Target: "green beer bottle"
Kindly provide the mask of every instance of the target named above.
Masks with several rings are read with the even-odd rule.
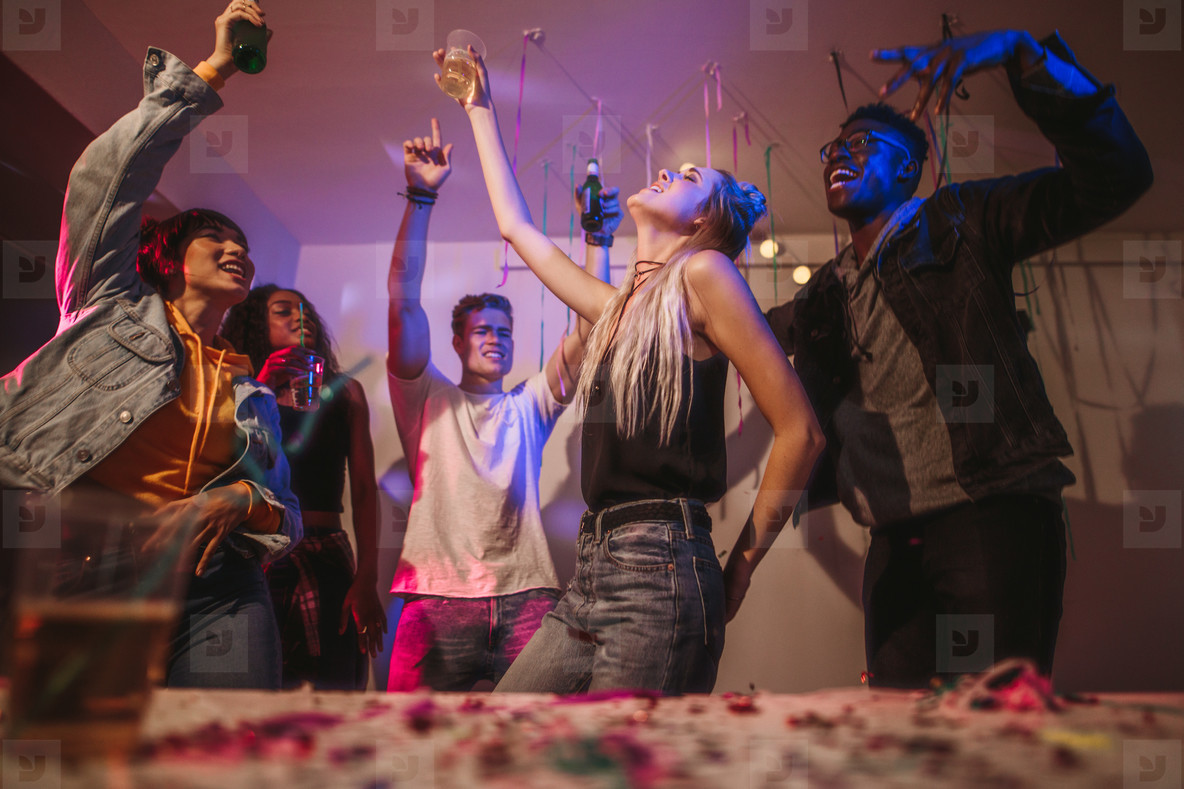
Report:
[[[599,177],[599,164],[597,159],[588,159],[587,170],[587,177],[581,188],[582,199],[581,226],[585,231],[590,233],[599,232],[603,225],[603,212],[600,198],[601,184]]]
[[[240,71],[250,74],[256,74],[262,71],[266,65],[267,47],[267,29],[265,25],[260,27],[247,20],[240,20],[235,23],[232,32],[233,38],[232,57],[235,64]]]

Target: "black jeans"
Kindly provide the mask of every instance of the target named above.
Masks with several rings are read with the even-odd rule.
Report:
[[[1035,494],[1001,495],[873,529],[864,575],[865,644],[870,685],[916,689],[928,686],[931,678],[983,671],[1005,658],[1024,657],[1034,660],[1043,674],[1050,674],[1062,607],[1062,595],[1066,570],[1065,533],[1059,504]]]
[[[281,687],[281,655],[280,640],[267,583],[259,559],[241,557],[233,548],[224,545],[217,550],[203,577],[191,577],[179,625],[174,635],[166,670],[166,685],[173,687],[238,688],[277,690]],[[194,566],[204,547],[200,545],[195,554]]]

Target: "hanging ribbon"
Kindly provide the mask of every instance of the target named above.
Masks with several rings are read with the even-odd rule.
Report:
[[[710,83],[713,76],[715,78],[716,86],[717,110],[722,109],[722,84],[719,64],[713,61],[708,61],[700,68],[705,73],[703,90],[705,121],[705,144],[706,154],[705,165],[710,168],[712,164],[711,151],[710,126],[709,122],[710,114]]]
[[[647,186],[654,183],[652,163],[653,143],[653,133],[659,126],[647,123],[645,128],[646,138],[646,158]]]
[[[957,17],[952,17],[946,13],[942,13],[942,38],[943,42],[953,38],[952,23],[957,21]],[[955,97],[964,100],[970,99],[970,95],[964,84],[964,80],[960,79],[955,87],[954,92]]]
[[[829,52],[829,59],[833,64],[835,68],[838,84],[845,110],[849,112],[849,107],[847,97],[846,97],[840,60],[840,52],[836,49]]]
[[[935,129],[928,113],[923,113],[933,145],[934,155],[930,160],[931,171],[935,190],[939,189],[946,166],[945,159],[946,152],[944,135],[940,138]],[[943,174],[939,175],[939,166]]]
[[[602,102],[599,98],[592,98],[596,104],[596,122],[593,141],[592,158],[599,159],[600,151],[600,142],[603,134],[602,129],[602,113],[603,109]]]
[[[733,117],[733,173],[739,172],[738,161],[738,125],[742,122],[745,134],[746,145],[751,147],[751,142],[748,117],[747,112],[743,111]]]
[[[576,223],[576,208],[574,200],[575,190],[575,164],[578,151],[577,145],[572,144],[569,195],[571,199],[569,200],[571,213],[569,219],[569,258],[574,256],[574,230]],[[570,307],[567,307],[566,318],[566,325],[570,329],[571,315]]]
[[[772,150],[775,144],[771,142],[766,149],[764,154],[767,180],[767,198],[768,214],[770,222],[770,237],[773,241],[772,248],[772,264],[774,292],[774,302],[779,302],[778,284],[777,245],[774,222],[774,212],[771,206],[772,200],[771,159]]]
[[[544,314],[546,287],[540,283],[540,345],[539,368],[543,370],[545,362],[545,323]],[[544,175],[541,229],[542,234],[546,237],[547,227],[548,190],[549,172],[549,160],[543,160]]]
[[[517,175],[517,167],[519,143],[522,120],[522,112],[524,91],[526,60],[528,45],[534,35],[534,31],[525,31],[523,37],[523,45],[520,69],[520,79],[512,162],[512,169],[515,176]],[[502,267],[502,277],[497,287],[502,288],[508,280],[508,255],[509,243],[505,242],[503,246]]]

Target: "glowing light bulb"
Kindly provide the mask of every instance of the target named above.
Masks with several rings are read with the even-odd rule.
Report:
[[[792,277],[794,282],[800,285],[804,285],[810,278],[812,272],[809,266],[805,265],[798,265],[793,269]]]

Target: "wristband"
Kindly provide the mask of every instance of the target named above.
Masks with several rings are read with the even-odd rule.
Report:
[[[587,233],[585,237],[587,245],[602,247],[612,247],[614,238],[612,234],[596,233]]]

